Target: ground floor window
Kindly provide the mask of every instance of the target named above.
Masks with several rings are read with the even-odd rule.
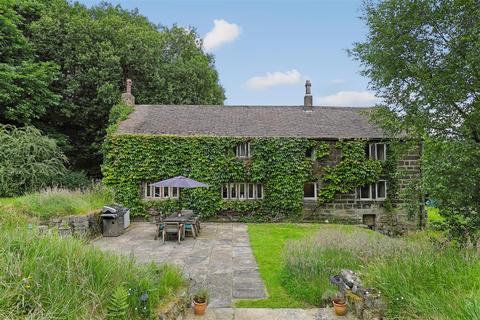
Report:
[[[387,196],[387,189],[386,180],[378,180],[377,183],[365,185],[359,188],[358,191],[359,198],[362,200],[385,200]]]
[[[248,200],[263,199],[263,184],[257,183],[226,183],[222,185],[221,192],[222,199],[241,200]]]
[[[147,199],[178,199],[179,195],[179,191],[178,188],[174,187],[159,187],[153,186],[153,183],[144,182],[143,184],[142,182],[143,197]]]
[[[307,200],[316,200],[317,196],[317,184],[314,182],[308,182],[304,184],[304,199]]]

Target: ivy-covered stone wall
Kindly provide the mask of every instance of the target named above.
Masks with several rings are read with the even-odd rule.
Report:
[[[253,156],[247,160],[236,159],[235,148],[237,144],[248,139],[205,137],[190,137],[139,135],[111,135],[107,144],[103,172],[105,184],[113,187],[117,201],[131,208],[133,215],[145,215],[147,209],[153,206],[160,210],[169,212],[180,206],[190,206],[204,217],[210,217],[222,212],[231,211],[248,215],[253,215],[258,219],[267,216],[289,217],[298,215],[302,211],[303,183],[310,180],[312,172],[311,160],[305,158],[305,151],[315,142],[307,139],[257,139],[249,140],[253,151]],[[182,175],[209,184],[210,188],[185,189],[180,191],[180,200],[143,201],[141,195],[141,183],[166,179],[178,175]],[[222,201],[220,191],[221,185],[228,182],[255,182],[262,183],[264,188],[264,199],[251,201]]]
[[[387,198],[381,201],[360,199],[358,187],[342,193],[336,193],[331,201],[323,203],[322,201],[304,201],[304,208],[302,216],[302,221],[317,221],[333,223],[361,224],[370,226],[376,230],[389,235],[396,235],[401,234],[408,230],[424,227],[426,221],[424,215],[423,206],[418,207],[415,212],[409,214],[407,206],[412,199],[406,199],[412,197],[421,197],[421,194],[413,194],[408,191],[409,185],[420,177],[420,151],[419,146],[411,143],[403,145],[398,142],[388,144],[386,161],[382,161],[382,170],[377,179],[386,180],[387,190]],[[320,194],[325,182],[322,178],[325,167],[334,167],[341,160],[341,150],[337,148],[331,148],[332,152],[328,158],[320,159],[315,165],[314,173],[316,180],[320,182]],[[420,201],[412,201],[418,203]]]

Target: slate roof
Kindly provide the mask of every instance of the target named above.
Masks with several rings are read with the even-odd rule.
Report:
[[[143,134],[193,136],[248,137],[298,137],[334,139],[343,138],[361,138],[378,139],[387,137],[383,131],[369,123],[367,113],[371,108],[337,107],[314,106],[313,111],[305,112],[303,106],[214,106],[192,105],[136,105],[134,110],[126,120],[120,123],[117,134]]]

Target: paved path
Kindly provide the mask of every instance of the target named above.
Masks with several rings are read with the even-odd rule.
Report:
[[[274,309],[260,308],[256,309],[250,308],[209,308],[204,316],[194,316],[192,309],[188,310],[186,314],[181,320],[343,320],[353,320],[354,318],[348,315],[345,317],[334,316],[332,308],[308,309]]]
[[[193,289],[200,287],[207,287],[210,294],[210,308],[233,307],[233,299],[260,299],[266,297],[265,287],[258,271],[257,265],[250,246],[246,225],[235,223],[202,223],[202,231],[199,237],[195,240],[189,237],[179,245],[173,241],[167,241],[163,246],[161,240],[154,240],[155,225],[144,222],[131,224],[128,231],[119,237],[101,238],[94,241],[94,245],[104,250],[108,250],[128,255],[133,254],[139,262],[171,263],[180,267],[186,276],[190,278]]]

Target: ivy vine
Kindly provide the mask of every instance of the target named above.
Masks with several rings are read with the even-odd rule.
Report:
[[[133,215],[144,215],[150,207],[167,212],[174,210],[179,206],[189,206],[205,217],[229,210],[244,212],[250,210],[260,215],[272,214],[278,217],[286,217],[298,214],[302,211],[303,185],[311,176],[312,163],[305,158],[305,152],[312,141],[305,139],[293,139],[287,138],[260,139],[204,137],[188,137],[145,135],[110,135],[103,169],[104,183],[114,189],[116,200],[131,208]],[[178,175],[183,175],[209,184],[210,188],[189,189],[181,190],[179,201],[173,205],[171,201],[142,201],[140,184],[145,181],[156,181]],[[222,184],[230,182],[259,182],[264,184],[264,199],[252,201],[225,201],[221,199],[220,189]],[[249,141],[255,154],[248,160],[237,159],[232,151],[238,143]]]
[[[316,160],[320,160],[324,158],[330,154],[330,145],[327,143],[323,141],[319,141],[316,145],[315,150],[315,156]]]
[[[339,163],[334,166],[328,166],[324,168],[324,173],[322,179],[323,184],[318,194],[318,202],[320,206],[334,200],[336,194],[347,193],[356,188],[368,184],[375,183],[378,179],[382,170],[382,166],[379,160],[366,159],[365,152],[366,140],[341,140],[336,143],[336,148],[341,151],[341,157]]]

